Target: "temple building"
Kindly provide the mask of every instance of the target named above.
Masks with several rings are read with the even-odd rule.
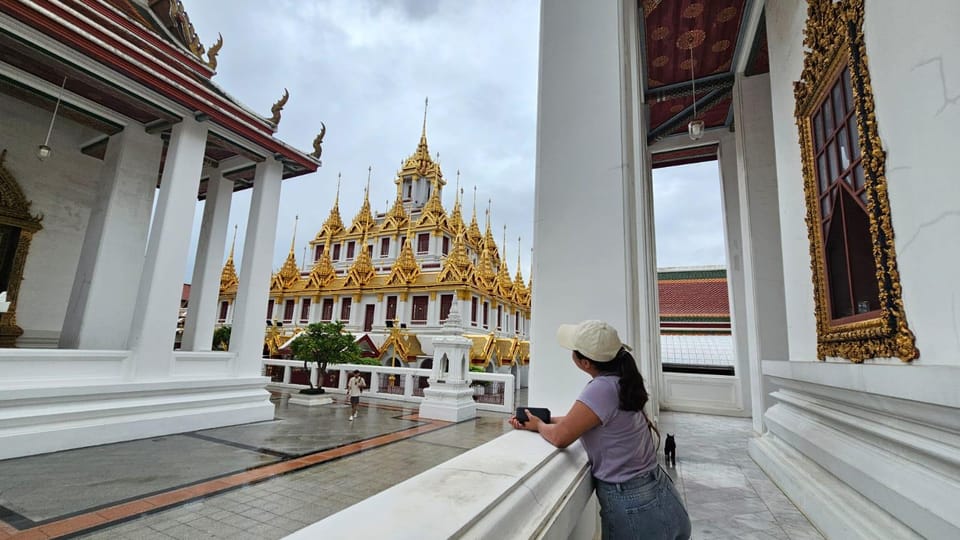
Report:
[[[475,200],[468,225],[463,217],[462,190],[457,191],[452,211],[447,212],[441,201],[446,182],[439,164],[429,155],[425,117],[422,132],[415,151],[405,159],[395,178],[396,196],[391,208],[383,212],[373,212],[369,198],[369,174],[362,206],[349,224],[345,223],[339,209],[339,191],[325,222],[309,243],[312,265],[302,269],[297,262],[295,237],[283,266],[270,278],[270,296],[265,315],[274,328],[267,333],[266,353],[272,353],[309,323],[342,320],[347,331],[376,345],[375,354],[385,366],[428,367],[433,350],[432,337],[438,334],[452,309],[458,309],[466,327],[465,335],[474,341],[471,364],[493,372],[513,373],[523,380],[529,360],[530,284],[521,273],[518,240],[516,273],[510,274],[505,234],[501,247],[495,241],[488,207],[483,232],[478,224]],[[219,323],[230,324],[238,281],[231,251],[222,271],[219,307]]]
[[[232,97],[216,82],[217,56],[225,42],[221,39],[204,48],[180,0],[78,0],[69,2],[0,2],[0,292],[0,408],[0,459],[233,424],[274,419],[274,410],[261,373],[261,345],[282,180],[317,171],[324,137],[322,124],[309,154],[274,137],[288,96],[284,94],[267,115],[258,114]],[[234,192],[252,189],[240,285],[234,289],[234,337],[228,351],[212,351],[220,269],[227,242],[227,221]],[[196,262],[190,289],[190,305],[177,351],[173,348],[184,291],[184,262],[192,256]],[[204,202],[198,248],[191,254],[190,239],[198,199]]]

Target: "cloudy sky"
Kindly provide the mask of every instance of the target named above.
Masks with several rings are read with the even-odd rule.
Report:
[[[285,88],[291,92],[276,136],[300,149],[309,149],[322,121],[327,127],[320,172],[284,181],[273,266],[279,267],[289,250],[295,214],[300,216],[295,253],[301,262],[305,244],[320,228],[332,205],[339,172],[343,175],[340,199],[341,216],[349,223],[362,202],[368,167],[372,167],[371,205],[382,212],[396,195],[393,180],[402,160],[415,151],[423,119],[425,97],[429,97],[427,132],[431,154],[438,153],[447,184],[443,202],[448,211],[453,207],[457,169],[465,192],[467,219],[473,203],[473,186],[477,188],[477,210],[482,228],[487,201],[492,199],[492,225],[499,244],[507,226],[507,254],[512,274],[516,271],[517,237],[521,237],[522,271],[529,278],[534,182],[539,3],[531,0],[271,0],[191,0],[183,2],[202,41],[209,46],[221,32],[224,40],[215,81],[244,104],[266,116]],[[723,240],[715,223],[700,221],[710,197],[690,201],[690,194],[716,183],[716,165],[657,174],[659,266],[723,263]],[[250,190],[235,197],[229,222],[240,226],[237,250],[239,258]],[[198,205],[195,232],[196,237],[202,206]],[[718,189],[714,212],[719,213]]]

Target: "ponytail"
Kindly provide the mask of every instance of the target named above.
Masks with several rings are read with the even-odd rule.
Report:
[[[659,448],[661,437],[660,433],[656,426],[652,423],[643,410],[649,398],[642,376],[638,369],[634,358],[625,348],[621,348],[615,357],[610,362],[597,362],[584,356],[578,351],[573,351],[578,358],[589,360],[602,373],[616,373],[619,377],[618,402],[618,408],[627,411],[639,411],[643,416],[649,428],[657,437],[657,448]]]

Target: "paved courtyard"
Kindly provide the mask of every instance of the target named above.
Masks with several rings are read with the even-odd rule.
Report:
[[[476,420],[454,424],[417,418],[415,408],[389,403],[365,403],[358,420],[349,422],[349,406],[342,402],[311,408],[287,404],[285,398],[276,397],[277,420],[0,461],[0,539],[73,537],[105,539],[199,539],[203,538],[278,539],[492,439],[509,429],[502,414],[482,414]],[[665,431],[677,434],[678,464],[671,472],[687,502],[697,539],[820,539],[820,534],[748,457],[745,444],[751,433],[749,420],[667,412],[661,417]],[[391,527],[409,524],[384,524],[386,538]]]

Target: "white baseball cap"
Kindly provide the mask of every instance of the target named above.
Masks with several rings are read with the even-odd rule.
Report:
[[[560,345],[567,349],[577,351],[586,357],[597,362],[607,362],[613,360],[617,355],[621,348],[631,349],[622,343],[615,328],[602,321],[596,320],[588,320],[575,324],[561,324],[558,330],[557,338]]]

